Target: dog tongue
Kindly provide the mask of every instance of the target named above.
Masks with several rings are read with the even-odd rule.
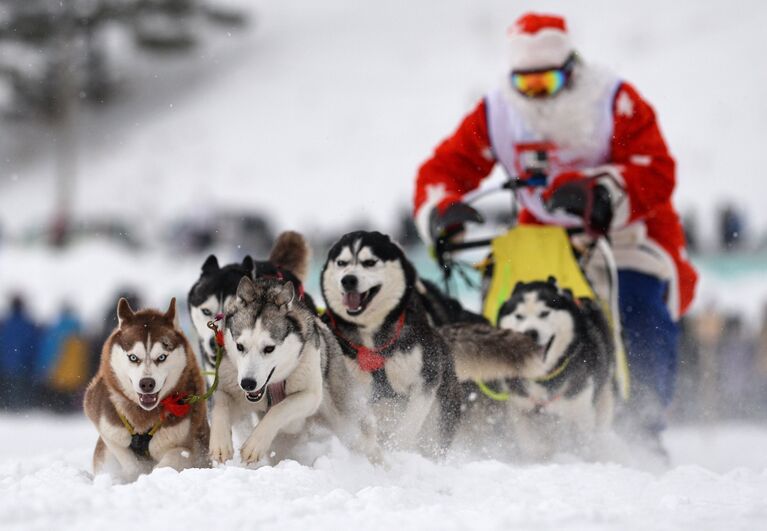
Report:
[[[344,294],[343,298],[343,302],[346,307],[352,310],[358,309],[361,305],[361,294],[358,292],[349,292]]]

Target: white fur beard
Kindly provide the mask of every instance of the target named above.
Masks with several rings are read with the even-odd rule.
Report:
[[[552,98],[529,98],[518,93],[507,80],[503,84],[505,96],[509,102],[525,119],[525,125],[542,141],[549,141],[566,148],[586,148],[599,147],[601,140],[598,130],[602,103],[600,102],[613,78],[608,72],[600,68],[580,63],[574,69],[571,85]]]

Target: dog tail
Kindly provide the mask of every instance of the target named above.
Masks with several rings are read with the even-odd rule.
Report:
[[[533,360],[541,358],[540,347],[528,336],[506,329],[500,329],[488,324],[476,323],[458,323],[440,327],[439,332],[452,352],[459,381],[489,381],[510,378],[526,377]]]
[[[269,261],[273,264],[294,274],[301,282],[305,282],[309,267],[311,255],[311,250],[305,238],[299,233],[292,231],[285,231],[280,234],[275,242],[269,257]]]

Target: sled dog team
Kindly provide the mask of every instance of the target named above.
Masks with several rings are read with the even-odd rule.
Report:
[[[213,398],[208,407],[205,381],[194,352],[179,327],[175,298],[166,311],[132,309],[124,298],[117,305],[118,326],[103,346],[99,371],[87,389],[83,409],[100,434],[93,457],[94,473],[108,472],[128,481],[156,467],[189,468],[225,462],[234,457],[233,427],[245,425],[250,432],[238,452],[242,463],[289,458],[313,422],[326,427],[351,449],[381,463],[386,449],[414,450],[438,458],[448,450],[457,432],[474,417],[464,413],[482,408],[482,400],[466,408],[476,382],[486,382],[505,393],[506,418],[514,444],[522,458],[540,459],[562,450],[584,453],[611,425],[613,403],[613,347],[607,323],[594,302],[575,299],[570,292],[557,286],[555,279],[518,285],[500,311],[497,328],[442,294],[436,286],[420,278],[400,247],[381,233],[360,231],[344,235],[329,251],[320,279],[325,311],[320,313],[303,287],[311,255],[305,239],[295,232],[281,233],[268,259],[220,266],[214,255],[207,259],[188,296],[188,310],[197,335],[203,368],[218,375],[207,379]]]

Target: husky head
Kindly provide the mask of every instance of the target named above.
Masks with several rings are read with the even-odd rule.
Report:
[[[237,370],[237,382],[249,401],[258,402],[263,398],[268,384],[285,380],[296,367],[305,342],[305,332],[308,328],[307,317],[309,311],[303,311],[292,281],[282,282],[276,279],[266,278],[254,280],[244,276],[240,281],[235,298],[226,305],[225,335],[226,353]]]
[[[190,316],[199,340],[200,350],[204,357],[213,365],[216,357],[214,333],[206,324],[214,318],[216,314],[224,311],[226,303],[235,297],[236,290],[241,278],[252,275],[254,268],[254,262],[250,256],[246,256],[240,264],[230,264],[220,268],[216,255],[210,255],[203,264],[201,274],[191,289],[188,296],[188,304]]]
[[[194,361],[186,340],[176,324],[176,306],[175,297],[171,300],[168,310],[164,313],[151,309],[134,312],[126,299],[121,298],[117,307],[118,327],[107,341],[102,358],[102,370],[115,388],[130,400],[136,403],[146,410],[153,410],[164,397],[171,393],[180,381],[187,367]]]
[[[416,280],[415,269],[405,256],[401,248],[387,236],[378,232],[369,232],[359,231],[346,234],[330,249],[321,277],[321,288],[327,306],[333,314],[346,321],[362,327],[377,327],[392,313],[402,308]]]
[[[288,279],[303,283],[308,270],[311,252],[308,244],[302,235],[293,231],[284,231],[277,238],[267,261],[255,261],[247,255],[240,264],[230,264],[220,268],[216,255],[210,255],[203,264],[200,276],[191,289],[188,296],[189,312],[200,343],[200,351],[212,366],[215,362],[215,347],[214,332],[207,327],[207,323],[219,312],[223,312],[227,304],[234,298],[240,281],[243,277],[258,278],[264,276],[278,276],[283,275]]]
[[[566,353],[574,339],[578,309],[570,291],[558,289],[555,279],[551,277],[545,282],[517,283],[508,301],[500,308],[497,326],[526,334],[542,348],[543,365],[544,373],[554,368]]]

